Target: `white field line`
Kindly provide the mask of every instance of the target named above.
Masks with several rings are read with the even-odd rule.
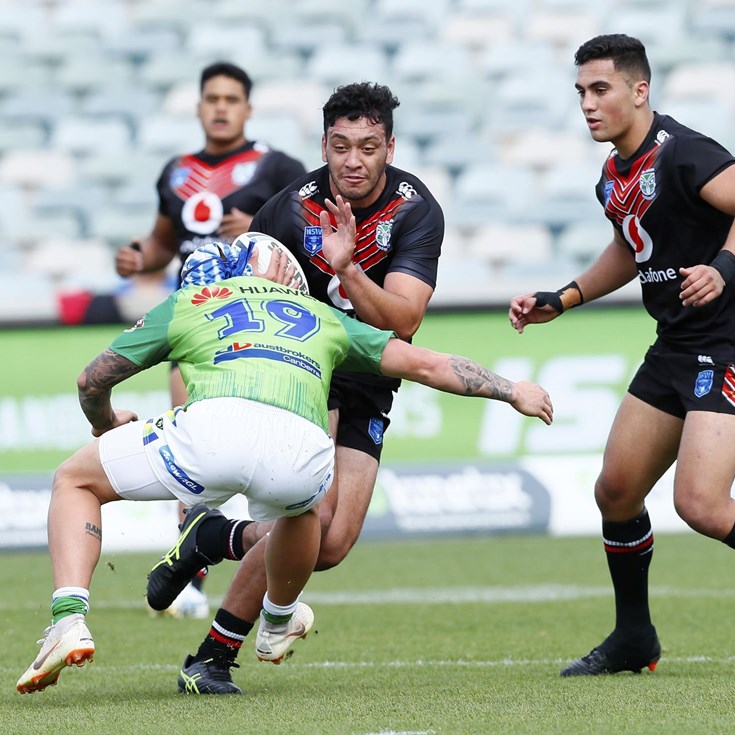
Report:
[[[613,598],[612,588],[608,586],[593,587],[549,584],[501,587],[480,587],[400,588],[365,591],[322,592],[305,590],[302,601],[316,605],[350,605],[431,604],[460,604],[543,603],[605,597]],[[666,587],[651,587],[649,594],[653,598],[735,598],[735,589],[697,589]],[[143,595],[138,599],[96,600],[92,589],[92,609],[146,609]],[[0,611],[19,610],[35,610],[48,604],[47,600],[15,599],[0,599]],[[209,599],[212,607],[221,605],[222,599],[214,596]]]
[[[300,663],[292,659],[287,663],[288,669],[300,669],[317,670],[321,669],[352,670],[418,668],[430,668],[447,669],[452,668],[481,669],[551,666],[558,667],[569,663],[570,658],[562,659],[521,659],[505,658],[496,660],[466,661],[461,659],[455,660],[425,660],[377,662],[365,661],[350,662],[344,661],[327,661]],[[168,672],[175,673],[179,671],[180,666],[172,664],[137,664],[126,666],[107,664],[96,661],[82,669],[82,673],[98,672],[111,675],[140,671]],[[660,665],[681,663],[694,664],[735,664],[735,656],[714,657],[704,656],[693,656],[675,657],[664,655]],[[0,673],[17,673],[16,668],[0,665]]]

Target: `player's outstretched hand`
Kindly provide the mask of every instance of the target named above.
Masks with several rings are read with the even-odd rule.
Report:
[[[549,426],[553,422],[553,406],[549,395],[547,391],[536,383],[525,381],[519,381],[514,384],[513,395],[510,405],[522,414],[531,417],[538,417]]]
[[[509,318],[511,326],[519,333],[523,333],[524,328],[529,324],[538,324],[548,322],[559,316],[560,312],[548,305],[540,306],[537,305],[537,299],[534,294],[530,293],[520,296],[514,297],[511,301],[509,311]]]
[[[699,265],[679,269],[679,273],[684,277],[681,287],[680,296],[683,306],[701,307],[713,301],[721,295],[725,285],[725,281],[717,269],[708,265]]]
[[[115,256],[115,267],[117,274],[123,277],[128,277],[140,272],[143,270],[143,256],[139,241],[133,240],[129,246],[124,246],[118,249]]]
[[[112,425],[108,426],[103,429],[92,428],[91,432],[94,437],[98,437],[110,430],[122,425],[138,420],[138,415],[133,411],[122,409],[120,410],[114,409],[115,420]]]
[[[336,226],[333,228],[328,214],[325,210],[320,213],[320,224],[322,228],[322,253],[336,274],[350,265],[355,248],[356,230],[356,221],[351,209],[350,203],[344,200],[341,195],[337,195],[334,202],[325,199],[325,205],[334,218]]]

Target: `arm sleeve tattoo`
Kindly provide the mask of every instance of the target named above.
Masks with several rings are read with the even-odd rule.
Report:
[[[493,372],[476,362],[464,357],[452,356],[449,362],[454,373],[464,386],[464,395],[471,396],[480,396],[508,402],[512,399],[513,392],[512,383],[506,379]]]
[[[79,401],[85,415],[93,427],[101,429],[114,423],[114,416],[110,401],[110,395],[113,387],[136,373],[141,372],[143,368],[111,350],[106,349],[86,366],[78,382]]]

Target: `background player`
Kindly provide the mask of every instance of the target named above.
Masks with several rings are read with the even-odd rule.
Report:
[[[97,439],[81,449],[55,473],[49,516],[49,543],[55,587],[52,603],[53,620],[38,655],[16,686],[23,693],[42,690],[55,683],[65,666],[81,665],[94,655],[95,645],[86,623],[90,582],[101,552],[101,504],[117,500],[156,500],[177,498],[189,506],[203,502],[218,505],[239,492],[247,496],[251,517],[265,521],[277,518],[269,535],[266,562],[268,582],[255,649],[259,659],[278,662],[294,637],[304,637],[314,622],[310,609],[297,599],[313,570],[319,548],[320,530],[315,508],[331,486],[335,450],[328,429],[327,395],[334,365],[411,379],[444,391],[505,401],[522,413],[552,423],[552,406],[546,390],[532,383],[508,381],[469,359],[411,346],[388,331],[374,329],[294,289],[277,287],[265,279],[242,276],[251,253],[225,244],[210,243],[194,252],[183,267],[184,286],[118,337],[84,369],[78,380],[80,403]],[[141,423],[132,411],[112,409],[111,388],[140,371],[171,358],[179,361],[190,398],[187,405]],[[181,690],[202,693],[200,675],[207,672],[207,660],[187,667],[178,684]],[[218,693],[241,693],[234,684],[221,681]],[[230,543],[232,529],[224,527],[220,546]],[[280,257],[273,257],[272,265],[283,275]],[[327,221],[325,239],[339,240],[340,234],[330,235]],[[257,334],[257,350],[247,339]]]
[[[650,69],[644,46],[635,38],[617,34],[592,38],[576,51],[577,88],[583,113],[594,140],[614,144],[595,191],[613,228],[613,239],[587,271],[557,293],[539,292],[512,299],[509,313],[511,324],[521,333],[527,324],[549,322],[571,307],[596,299],[639,277],[645,307],[657,323],[657,338],[632,382],[615,418],[604,454],[603,467],[595,486],[595,498],[601,512],[603,540],[615,594],[615,629],[599,646],[561,671],[563,676],[592,675],[655,667],[662,651],[648,606],[648,572],[653,550],[653,534],[644,499],[675,460],[674,502],[677,512],[694,530],[735,547],[735,502],[730,495],[735,469],[735,387],[735,235],[735,159],[718,143],[651,109],[649,101]]]
[[[253,112],[249,100],[253,82],[244,70],[232,63],[218,62],[206,67],[200,75],[200,98],[196,111],[205,137],[204,149],[196,153],[176,156],[166,164],[157,182],[159,209],[153,228],[149,235],[118,251],[116,255],[116,270],[122,277],[165,268],[177,255],[182,263],[195,248],[210,241],[230,241],[250,228],[252,217],[267,200],[306,171],[301,163],[261,142],[246,139],[246,124]],[[179,613],[201,617],[210,614],[203,594],[188,589],[186,598],[178,601]],[[174,365],[171,375],[171,399],[174,406],[185,404],[186,395],[178,370]],[[198,589],[203,580],[201,576],[193,581]]]

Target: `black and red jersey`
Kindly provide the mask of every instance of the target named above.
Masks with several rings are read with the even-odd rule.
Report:
[[[607,216],[629,245],[637,264],[644,306],[657,323],[657,332],[663,344],[673,349],[723,347],[730,351],[735,345],[735,284],[729,284],[718,299],[703,307],[683,307],[680,300],[682,278],[678,268],[710,263],[722,248],[734,219],[707,203],[700,195],[701,188],[723,170],[735,162],[735,158],[717,142],[680,124],[670,117],[655,113],[652,127],[639,148],[629,159],[622,159],[614,149],[605,163],[595,192]]]
[[[223,216],[235,208],[249,214],[255,214],[268,199],[305,173],[305,168],[300,162],[259,142],[250,141],[233,151],[217,156],[202,152],[177,156],[166,164],[157,183],[159,198],[159,213],[171,219],[174,224],[182,263],[194,249],[209,242],[223,239],[217,233]]]
[[[423,183],[416,176],[388,165],[385,188],[375,203],[363,209],[353,209],[357,225],[356,246],[353,261],[376,284],[383,286],[385,277],[390,272],[406,273],[434,287],[436,283],[438,262],[444,233],[444,216],[440,206]],[[326,211],[325,198],[333,199],[329,185],[329,167],[325,166],[302,177],[272,199],[259,210],[252,223],[252,230],[266,233],[280,241],[294,253],[305,272],[312,296],[353,316],[355,312],[334,272],[321,253],[322,230],[319,221],[320,212]],[[372,380],[385,382],[395,388],[399,382],[370,376]]]
[[[444,220],[441,208],[424,184],[411,174],[388,165],[386,185],[381,195],[375,203],[363,209],[353,209],[357,225],[356,247],[353,260],[371,280],[382,287],[387,272],[402,272],[413,276],[434,287],[436,283],[437,267],[444,231]],[[293,182],[292,186],[269,201],[258,213],[252,222],[252,229],[272,236],[288,247],[295,255],[304,269],[312,296],[350,314],[354,312],[333,271],[321,252],[321,229],[318,216],[325,210],[325,198],[333,199],[329,186],[329,169],[325,166]]]

